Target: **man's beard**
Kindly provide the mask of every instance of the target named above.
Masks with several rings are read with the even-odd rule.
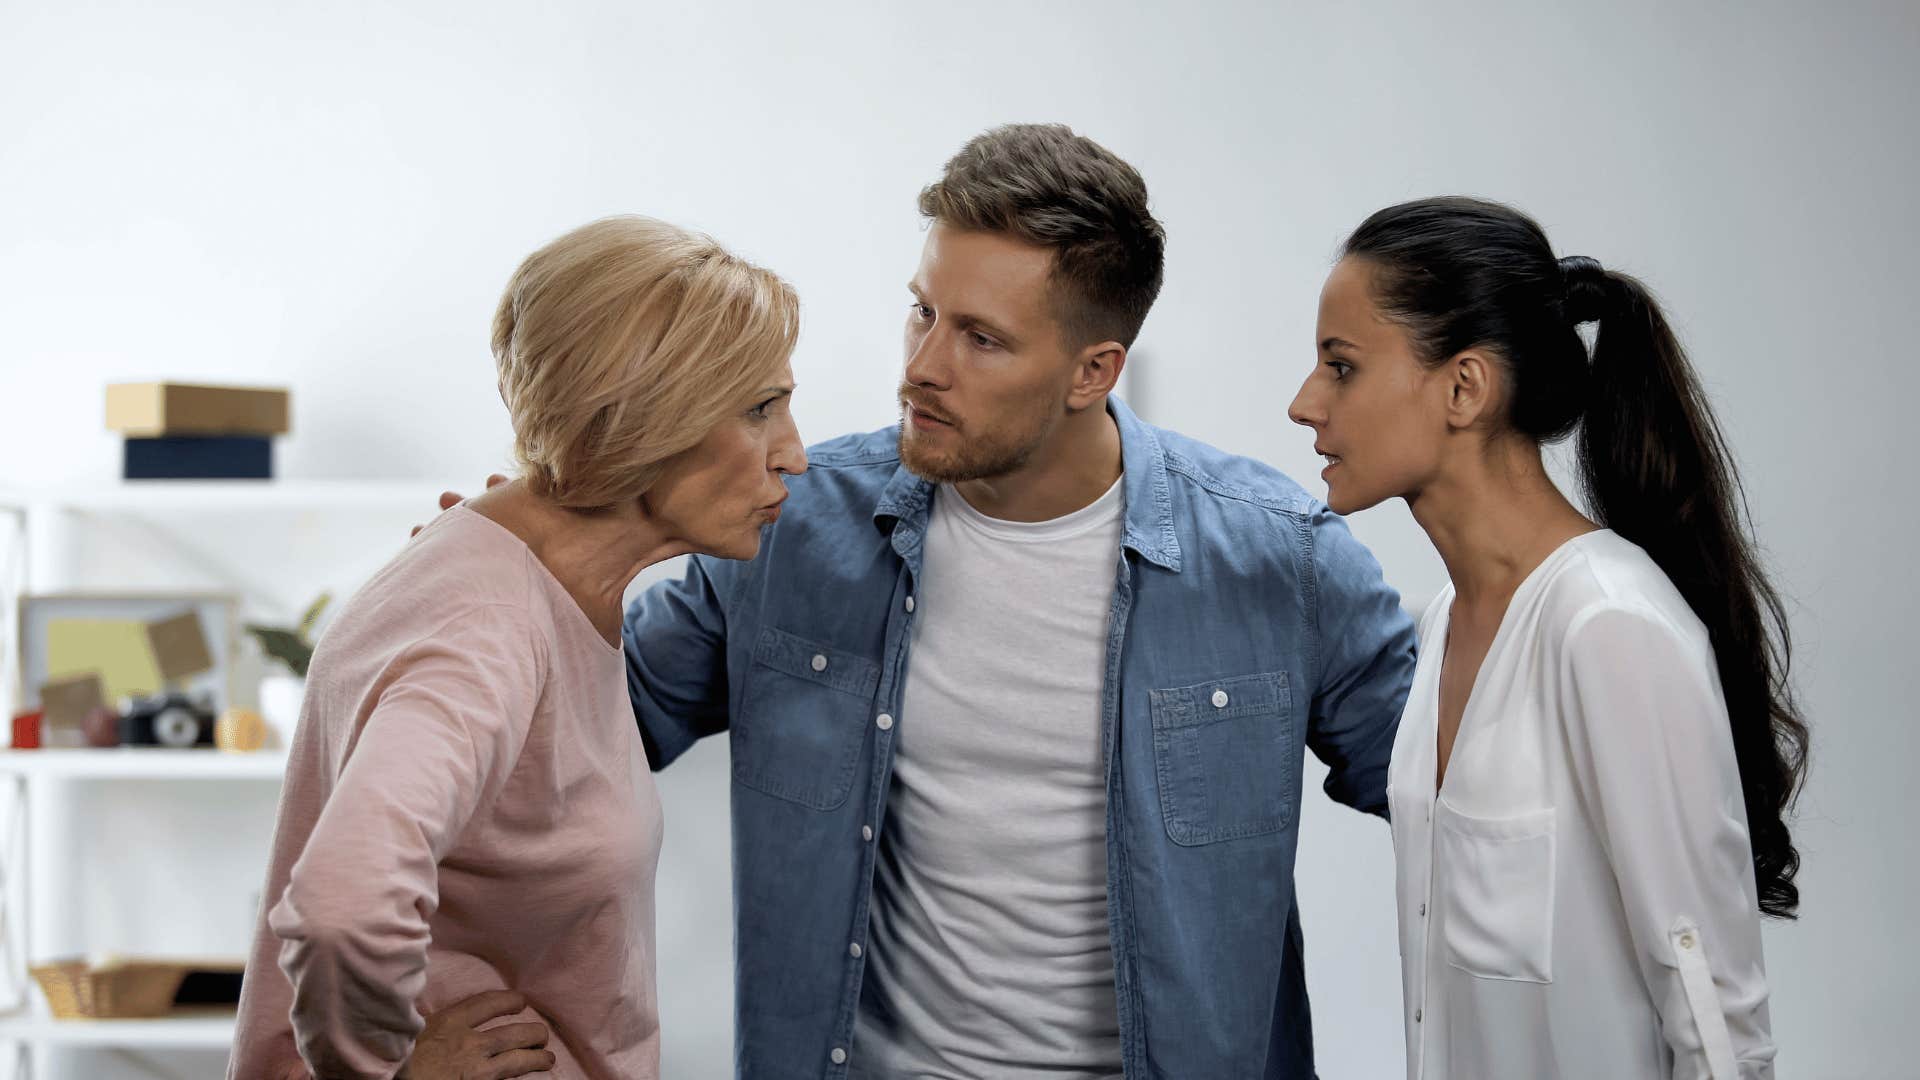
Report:
[[[947,452],[935,452],[908,433],[911,419],[903,414],[899,438],[900,462],[913,474],[931,483],[950,484],[1005,476],[1026,466],[1043,443],[1050,426],[1045,422],[1049,411],[1043,406],[1030,414],[1010,418],[1011,425],[994,427],[971,437],[958,438],[956,448]]]
[[[962,442],[957,449],[949,453],[930,452],[927,447],[910,440],[903,423],[899,444],[900,462],[913,474],[931,483],[950,484],[1003,476],[1018,470],[1030,461],[1039,444],[1038,438],[1026,443],[1001,442],[979,439]]]

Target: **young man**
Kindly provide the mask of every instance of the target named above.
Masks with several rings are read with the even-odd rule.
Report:
[[[1109,393],[1161,284],[1163,236],[1138,173],[1102,147],[1059,126],[1012,125],[973,139],[919,199],[931,224],[906,315],[902,424],[818,445],[753,561],[694,558],[683,580],[659,585],[633,603],[625,622],[630,691],[652,765],[664,768],[700,737],[728,731],[732,750],[737,984],[736,1068],[742,1077],[1312,1077],[1311,1036],[1292,883],[1304,745],[1329,764],[1328,793],[1363,812],[1382,813],[1387,759],[1413,664],[1413,628],[1371,556],[1332,513],[1275,470],[1143,423]]]

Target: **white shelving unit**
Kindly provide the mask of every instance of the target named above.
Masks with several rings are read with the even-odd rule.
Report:
[[[285,754],[276,752],[231,754],[219,751],[129,747],[110,749],[58,749],[0,750],[0,803],[4,803],[8,827],[0,841],[0,876],[4,874],[8,964],[7,979],[13,983],[15,1008],[0,1021],[0,1042],[14,1047],[12,1067],[15,1080],[36,1075],[36,1058],[50,1048],[98,1048],[219,1051],[231,1046],[236,1018],[228,1008],[184,1008],[159,1019],[77,1020],[53,1018],[25,969],[50,957],[35,956],[35,909],[30,882],[48,868],[49,853],[33,841],[32,809],[47,797],[35,788],[71,781],[243,782],[278,786],[284,773]]]
[[[441,487],[426,481],[114,481],[52,490],[0,491],[0,704],[8,717],[32,698],[21,682],[18,601],[25,595],[68,592],[151,592],[155,584],[98,576],[74,555],[78,539],[103,532],[134,532],[157,553],[184,552],[202,590],[214,576],[245,605],[259,599],[260,569],[269,581],[299,554],[237,538],[257,576],[251,582],[239,560],[224,564],[192,548],[202,522],[215,521],[228,533],[250,531],[234,522],[275,522],[296,535],[320,535],[322,551],[332,525],[355,519],[376,538],[362,560],[376,566],[405,542],[405,522],[425,522],[434,512]],[[153,1020],[53,1020],[26,967],[55,958],[42,943],[40,906],[57,907],[68,901],[32,884],[53,868],[45,843],[34,843],[34,815],[84,792],[112,791],[122,798],[167,798],[170,791],[276,790],[285,769],[285,750],[252,753],[124,747],[112,749],[0,749],[0,947],[5,953],[0,975],[0,1011],[12,1000],[11,1011],[0,1014],[0,1080],[39,1075],[40,1057],[50,1050],[221,1052],[230,1047],[235,1030],[232,1009],[192,1008]],[[332,580],[328,584],[349,588],[358,582]],[[378,548],[391,535],[391,550]]]
[[[363,509],[382,505],[429,514],[439,493],[447,488],[416,481],[314,480],[310,481],[254,480],[150,480],[110,482],[67,489],[0,491],[0,506],[78,511],[160,511],[173,513],[215,509],[270,510]]]
[[[236,1022],[231,1010],[210,1008],[206,1009],[182,1009],[174,1016],[148,1020],[59,1020],[35,1017],[0,1020],[0,1041],[76,1047],[112,1047],[160,1049],[222,1050],[231,1046]]]
[[[135,520],[160,525],[160,536],[178,535],[166,527],[197,515],[257,515],[366,513],[430,515],[443,488],[420,482],[329,480],[305,481],[122,481],[47,490],[0,491],[0,511],[12,510],[17,519],[26,556],[22,591],[45,593],[71,586],[72,576],[65,546],[75,527],[107,520]]]
[[[286,756],[280,752],[229,753],[203,749],[186,750],[140,747],[124,747],[108,749],[39,749],[22,751],[0,750],[0,775],[22,778],[173,780],[178,781],[240,780],[265,780],[279,782],[284,772]]]

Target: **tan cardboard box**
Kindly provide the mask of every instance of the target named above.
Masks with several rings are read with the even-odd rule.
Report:
[[[286,388],[218,386],[170,382],[109,384],[106,399],[106,427],[128,436],[143,437],[186,435],[238,435],[267,436],[283,434],[289,430],[289,392]]]

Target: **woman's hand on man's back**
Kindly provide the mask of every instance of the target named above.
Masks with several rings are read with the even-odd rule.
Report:
[[[439,498],[439,508],[443,512],[464,501],[464,496],[454,491],[443,491]],[[494,473],[487,478],[486,487],[490,489],[506,482],[508,478],[502,474]],[[411,529],[410,536],[417,535],[425,526],[417,525]]]

